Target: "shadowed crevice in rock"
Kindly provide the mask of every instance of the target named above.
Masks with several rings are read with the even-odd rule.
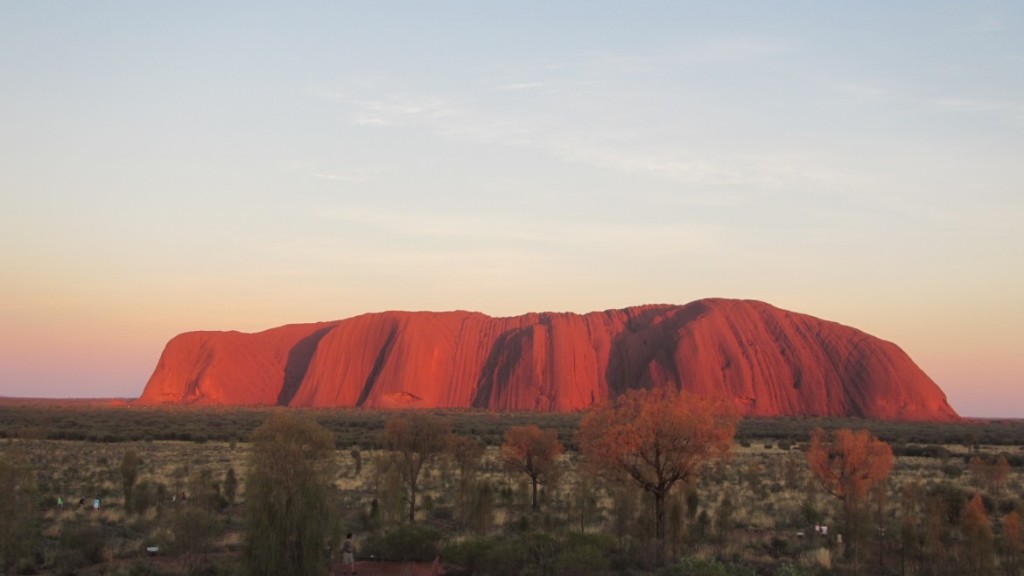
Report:
[[[469,407],[483,409],[491,408],[493,400],[492,396],[498,392],[502,384],[509,381],[512,371],[522,355],[522,339],[521,335],[525,329],[518,329],[504,332],[498,337],[483,365],[476,387],[476,393]]]
[[[325,327],[303,338],[290,350],[284,370],[283,386],[275,404],[281,406],[288,406],[301,384],[308,370],[310,363],[320,341],[333,327]]]
[[[366,401],[373,389],[383,368],[396,339],[398,331],[398,327],[394,326],[389,333],[384,345],[381,347],[373,366],[365,382],[356,405],[361,407]]]
[[[650,376],[652,365],[656,364],[666,372],[672,374],[678,386],[682,386],[682,377],[672,357],[671,351],[676,343],[675,335],[681,326],[699,317],[708,311],[707,305],[698,301],[682,307],[653,307],[641,310],[629,320],[625,327],[613,340],[605,374],[610,397],[613,398],[631,389],[651,387]]]

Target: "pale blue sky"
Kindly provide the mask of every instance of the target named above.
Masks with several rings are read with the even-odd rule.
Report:
[[[425,2],[301,3],[0,1],[0,266],[0,395],[138,396],[167,338],[190,329],[258,330],[285,323],[343,318],[369,311],[472,309],[499,316],[546,310],[590,311],[656,302],[682,304],[703,296],[750,297],[853,326],[899,344],[940,384],[962,415],[1024,416],[1024,356],[1016,349],[1024,328],[1024,5],[1012,2],[549,3]]]

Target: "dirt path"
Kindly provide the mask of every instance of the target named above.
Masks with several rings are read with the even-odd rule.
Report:
[[[401,562],[369,561],[356,561],[355,566],[356,576],[439,576],[445,574],[443,566],[439,564],[425,563]],[[347,570],[339,562],[334,564],[330,573],[331,576],[348,576]]]

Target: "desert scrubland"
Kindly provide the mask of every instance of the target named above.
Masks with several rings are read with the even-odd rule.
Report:
[[[1024,546],[1020,527],[1024,424],[1010,421],[942,424],[796,419],[740,421],[728,455],[710,459],[668,493],[665,503],[664,558],[659,559],[652,497],[635,482],[621,482],[588,464],[577,443],[580,415],[429,413],[448,433],[444,447],[424,458],[410,523],[409,476],[398,447],[385,439],[389,423],[403,413],[348,411],[302,411],[301,418],[328,432],[333,442],[323,467],[327,479],[326,564],[340,574],[337,549],[346,531],[356,534],[358,562],[366,570],[397,565],[411,574],[413,561],[428,571],[435,560],[454,574],[1018,574]],[[250,503],[246,487],[253,461],[252,432],[279,410],[139,410],[126,407],[77,409],[36,406],[0,407],[0,430],[5,494],[3,566],[8,573],[79,574],[243,574]],[[807,454],[813,429],[867,430],[893,450],[895,464],[881,482],[863,493],[850,514],[844,500],[810,469]],[[539,485],[535,510],[530,475],[509,464],[503,447],[508,429],[533,425],[550,433],[562,447]],[[27,508],[19,510],[14,490],[30,499]]]

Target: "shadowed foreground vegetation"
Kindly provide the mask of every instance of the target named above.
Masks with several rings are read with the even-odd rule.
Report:
[[[333,443],[317,473],[324,473],[326,513],[318,521],[331,548],[323,550],[324,564],[338,563],[337,547],[346,532],[355,532],[360,565],[375,560],[429,563],[440,555],[451,573],[494,575],[531,574],[795,575],[856,574],[900,575],[1021,574],[1021,520],[1024,485],[1024,422],[984,421],[950,424],[891,423],[856,420],[788,419],[739,421],[730,455],[709,461],[665,496],[663,535],[656,534],[654,499],[639,485],[617,482],[585,462],[576,440],[581,415],[430,412],[445,422],[455,440],[439,451],[423,453],[414,506],[410,502],[408,463],[396,443],[387,444],[385,429],[399,414],[345,410],[300,412],[325,430]],[[0,405],[0,476],[10,509],[5,508],[4,541],[0,553],[7,574],[246,574],[246,551],[254,517],[250,511],[254,431],[283,410],[88,408]],[[806,453],[816,428],[822,428],[818,466],[835,452],[824,442],[840,429],[862,430],[890,445],[895,460],[889,475],[866,489],[855,507],[811,470]],[[500,448],[530,425],[554,432],[565,453],[554,449],[557,464],[544,469],[544,482],[534,482],[521,446],[514,459]],[[664,545],[664,562],[658,563],[658,544]]]

